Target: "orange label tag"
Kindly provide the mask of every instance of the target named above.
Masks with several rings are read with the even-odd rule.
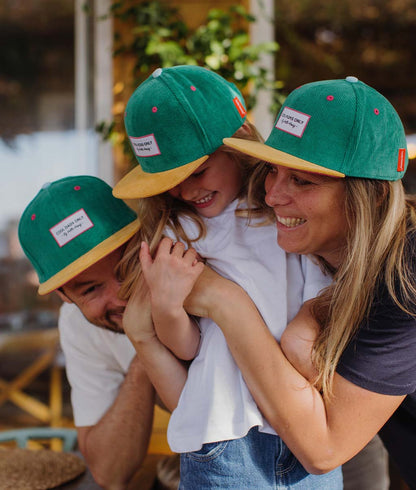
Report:
[[[234,104],[236,107],[239,113],[242,118],[246,116],[246,111],[243,105],[239,99],[237,98],[239,97],[235,97],[233,100]]]
[[[407,149],[400,148],[399,151],[398,160],[397,171],[400,172],[404,171],[405,166],[406,150]]]

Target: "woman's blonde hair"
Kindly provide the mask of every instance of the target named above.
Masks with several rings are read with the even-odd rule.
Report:
[[[345,182],[346,193],[345,212],[347,220],[347,245],[343,262],[337,270],[333,270],[321,257],[317,257],[322,267],[333,274],[334,280],[313,302],[312,311],[321,328],[313,348],[313,361],[319,373],[315,383],[327,398],[331,395],[334,374],[341,355],[361,324],[368,317],[378,286],[384,282],[396,304],[407,313],[415,315],[414,299],[416,295],[415,280],[409,267],[411,250],[408,235],[416,230],[415,197],[406,198],[401,180],[394,182],[346,177]]]
[[[384,282],[397,305],[407,313],[415,315],[415,303],[416,291],[415,280],[409,267],[411,252],[407,237],[416,230],[416,198],[410,196],[406,198],[401,180],[394,182],[346,177],[345,182],[346,195],[344,210],[347,221],[347,236],[344,260],[339,268],[335,269],[320,256],[310,257],[319,263],[322,270],[333,275],[333,282],[313,301],[312,312],[321,328],[313,347],[312,358],[318,374],[315,384],[326,397],[330,396],[336,367],[345,348],[369,313],[378,285]],[[265,197],[264,183],[269,170],[269,165],[264,163],[257,166],[253,173],[249,186],[249,201],[252,205]]]
[[[204,237],[206,233],[204,222],[201,217],[192,206],[172,197],[169,192],[158,195],[137,200],[137,212],[141,225],[140,229],[127,245],[124,255],[117,268],[117,275],[122,284],[119,294],[120,297],[127,300],[130,296],[141,276],[141,270],[139,258],[139,252],[142,241],[148,242],[152,256],[166,229],[170,229],[177,240],[184,241],[189,247],[194,242]],[[239,164],[242,174],[243,185],[237,198],[242,199],[247,198],[248,185],[251,175],[259,162],[258,159],[248,156],[223,144],[218,150],[228,154]],[[255,141],[263,141],[254,125],[246,120],[245,127],[239,128],[233,137]],[[182,215],[189,218],[196,224],[199,231],[198,235],[191,240],[187,237],[179,219]],[[257,208],[252,210],[253,215],[263,215],[265,207],[264,202],[259,200],[258,203],[263,202]],[[236,215],[241,217],[248,216],[247,211],[236,211]]]

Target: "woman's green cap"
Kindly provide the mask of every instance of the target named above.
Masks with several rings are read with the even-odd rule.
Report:
[[[408,162],[407,147],[403,125],[397,113],[389,101],[377,91],[354,77],[348,77],[344,80],[328,80],[306,84],[293,91],[287,98],[277,117],[270,135],[264,143],[245,141],[234,138],[223,139],[226,145],[271,163],[299,170],[339,177],[345,176],[395,181],[402,178],[406,170]]]
[[[246,118],[246,110],[243,97],[236,86],[210,70],[197,66],[182,65],[169,68],[159,68],[134,91],[127,104],[124,121],[127,134],[139,165],[130,172],[114,187],[113,194],[119,198],[140,198],[159,194],[173,188],[189,176],[215,151],[222,145],[223,138],[232,136],[243,124]]]
[[[18,232],[21,245],[36,271],[40,282],[39,294],[46,294],[60,287],[122,245],[133,236],[140,226],[135,212],[121,200],[114,198],[111,187],[100,179],[90,176],[71,176],[44,185],[39,192],[26,208],[20,219]]]

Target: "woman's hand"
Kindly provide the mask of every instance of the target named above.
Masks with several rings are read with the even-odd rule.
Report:
[[[243,288],[234,282],[222,276],[213,270],[209,266],[205,266],[201,274],[198,278],[191,292],[184,302],[185,309],[194,316],[211,318],[217,323],[224,309],[231,312],[235,308],[239,308],[240,304],[251,305],[255,310],[256,308],[252,300]]]

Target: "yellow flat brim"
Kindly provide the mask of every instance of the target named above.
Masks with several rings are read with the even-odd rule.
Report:
[[[222,141],[225,145],[235,149],[253,157],[258,158],[266,162],[302,171],[321,174],[340,178],[346,176],[343,173],[312,163],[271,147],[263,143],[235,138],[226,138]]]
[[[112,252],[129,240],[140,228],[140,221],[136,219],[120,230],[99,244],[57,273],[39,286],[38,291],[39,295],[45,295],[59,288]]]
[[[113,194],[116,198],[123,199],[132,199],[148,197],[160,194],[173,188],[182,182],[187,178],[201,165],[209,158],[209,154],[192,162],[173,169],[155,173],[144,172],[140,166],[137,166],[121,179],[113,188]]]

